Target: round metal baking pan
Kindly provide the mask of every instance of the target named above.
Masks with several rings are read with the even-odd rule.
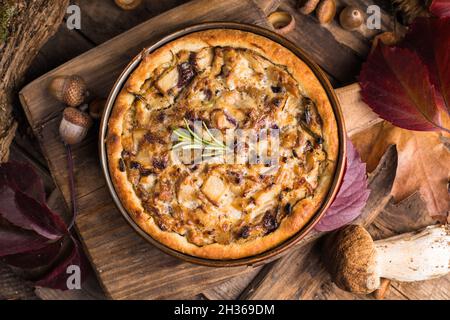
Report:
[[[337,193],[343,177],[346,157],[346,137],[344,121],[338,100],[330,83],[322,70],[300,49],[287,39],[269,30],[252,25],[229,22],[208,22],[184,28],[170,34],[146,48],[129,63],[117,80],[110,93],[102,117],[99,135],[99,147],[101,163],[107,186],[117,207],[125,219],[135,231],[150,243],[166,253],[188,262],[215,267],[228,267],[244,265],[259,265],[273,260],[302,240],[320,219],[331,204]],[[319,80],[326,92],[331,103],[337,122],[340,145],[337,166],[332,185],[322,205],[311,220],[297,233],[289,239],[275,247],[257,255],[233,260],[216,260],[201,258],[185,254],[170,248],[157,241],[139,227],[128,214],[117,195],[109,173],[105,140],[107,135],[108,125],[108,120],[116,98],[129,76],[141,62],[143,56],[176,39],[191,33],[209,29],[235,29],[254,33],[265,37],[282,45],[291,51],[307,64]]]

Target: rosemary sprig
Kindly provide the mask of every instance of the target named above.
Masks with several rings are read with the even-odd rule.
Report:
[[[184,119],[185,124],[185,128],[176,128],[173,132],[178,138],[178,143],[173,146],[172,149],[193,150],[200,150],[204,151],[202,156],[207,157],[221,155],[227,150],[227,146],[223,142],[218,140],[211,132],[210,130],[203,121],[202,124],[207,136],[206,138],[201,136],[191,129],[188,121]]]

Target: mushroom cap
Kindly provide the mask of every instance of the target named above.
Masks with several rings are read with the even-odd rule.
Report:
[[[380,285],[380,278],[377,271],[376,264],[376,249],[372,238],[365,228],[358,225],[350,225],[331,234],[325,239],[322,256],[325,265],[331,275],[333,280],[340,289],[357,293],[367,294],[377,289]]]

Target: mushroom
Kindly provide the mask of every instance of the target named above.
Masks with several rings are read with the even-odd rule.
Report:
[[[323,259],[326,266],[337,286],[345,290],[357,293],[368,294],[379,288],[381,284],[381,278],[407,282],[418,281],[436,278],[445,275],[450,272],[450,225],[434,225],[417,232],[406,233],[383,240],[374,241],[368,232],[360,225],[351,225],[332,234],[326,239],[324,244]]]
[[[92,120],[87,113],[84,112],[72,107],[67,107],[63,112],[63,116],[60,124],[59,131],[61,137],[66,144],[70,145],[79,143],[83,140],[92,124]]]
[[[80,76],[74,75],[68,76],[58,76],[52,79],[48,89],[50,93],[58,100],[72,107],[76,107],[82,104],[87,94],[86,85],[85,81]]]

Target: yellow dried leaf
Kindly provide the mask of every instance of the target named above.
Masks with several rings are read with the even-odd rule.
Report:
[[[396,144],[398,152],[398,167],[392,191],[393,196],[397,201],[401,201],[415,192],[419,192],[426,205],[430,215],[446,219],[449,215],[450,209],[450,197],[448,186],[450,179],[450,134],[442,132],[423,132],[406,130],[394,126],[386,122],[381,122],[352,136],[351,139],[362,158],[367,164],[367,168],[369,172],[375,169],[380,159],[390,144]]]

